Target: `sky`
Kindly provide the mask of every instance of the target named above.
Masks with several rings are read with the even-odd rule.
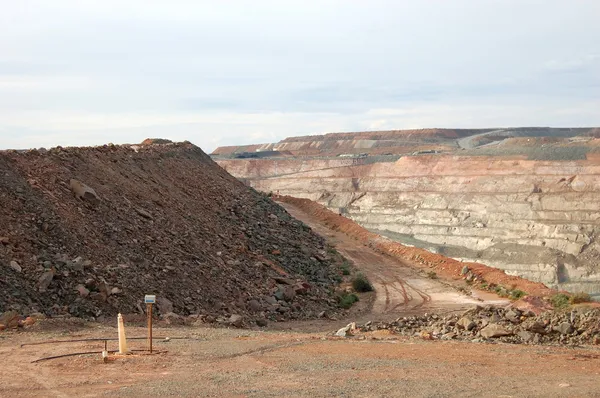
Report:
[[[181,0],[0,0],[0,149],[134,143],[149,137],[188,140],[210,152],[218,146],[273,142],[291,136],[331,132],[440,127],[465,128],[524,126],[587,127],[600,125],[600,1],[596,0],[260,0],[185,1]]]

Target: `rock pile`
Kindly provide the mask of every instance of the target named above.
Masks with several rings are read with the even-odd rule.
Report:
[[[460,315],[441,316],[434,314],[399,318],[392,322],[369,323],[357,327],[362,331],[389,330],[400,335],[425,337],[429,339],[455,340],[465,340],[477,342],[488,341],[499,341],[509,343],[579,345],[589,344],[600,344],[600,309],[580,308],[561,312],[549,311],[536,316],[533,312],[524,312],[513,307],[504,308],[488,306],[484,307],[479,306]]]
[[[238,325],[259,321],[312,318],[324,311],[335,312],[337,307],[331,288],[337,283],[339,269],[327,252],[324,240],[268,198],[247,187],[220,168],[199,148],[189,143],[159,143],[155,140],[147,145],[80,148],[0,152],[0,313],[13,310],[22,315],[40,312],[50,316],[68,314],[88,319],[123,313],[144,312],[143,300],[144,294],[156,294],[166,305],[158,308],[159,314],[195,315],[210,320],[236,318],[230,323]]]

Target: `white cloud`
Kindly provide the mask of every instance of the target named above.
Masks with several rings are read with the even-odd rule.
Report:
[[[422,127],[480,127],[507,125],[599,125],[600,75],[598,49],[600,2],[546,0],[543,5],[535,0],[425,2],[392,0],[376,0],[365,2],[301,0],[213,1],[103,0],[3,1],[0,19],[0,147],[15,147],[100,144],[104,142],[136,142],[148,136],[188,139],[210,150],[216,145],[274,141],[285,136],[336,131]]]

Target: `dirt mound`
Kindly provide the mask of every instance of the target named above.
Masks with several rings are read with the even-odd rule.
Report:
[[[339,230],[373,248],[398,258],[409,261],[414,264],[428,269],[442,276],[449,278],[469,278],[470,283],[484,284],[488,286],[500,285],[515,290],[519,290],[531,295],[545,297],[557,292],[540,283],[534,282],[515,276],[508,275],[501,270],[476,263],[462,262],[418,248],[405,246],[369,231],[349,219],[335,213],[315,202],[305,199],[296,198],[288,196],[277,196],[276,200],[293,205],[324,222],[327,226],[334,230]]]
[[[326,252],[323,240],[268,198],[245,186],[216,165],[201,149],[189,143],[158,144],[153,140],[153,145],[115,146],[0,152],[0,312],[14,310],[24,314],[40,311],[49,315],[70,314],[87,318],[96,318],[121,312],[126,313],[143,312],[142,301],[144,294],[158,294],[158,311],[163,314],[173,312],[180,315],[200,314],[212,319],[241,313],[246,321],[263,318],[277,320],[315,317],[322,311],[334,311],[336,306],[330,292],[339,271]]]

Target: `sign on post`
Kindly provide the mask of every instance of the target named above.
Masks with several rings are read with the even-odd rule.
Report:
[[[154,295],[145,295],[144,300],[147,305],[148,328],[148,332],[149,350],[151,354],[152,352],[152,307],[153,305],[156,301],[156,296]]]

